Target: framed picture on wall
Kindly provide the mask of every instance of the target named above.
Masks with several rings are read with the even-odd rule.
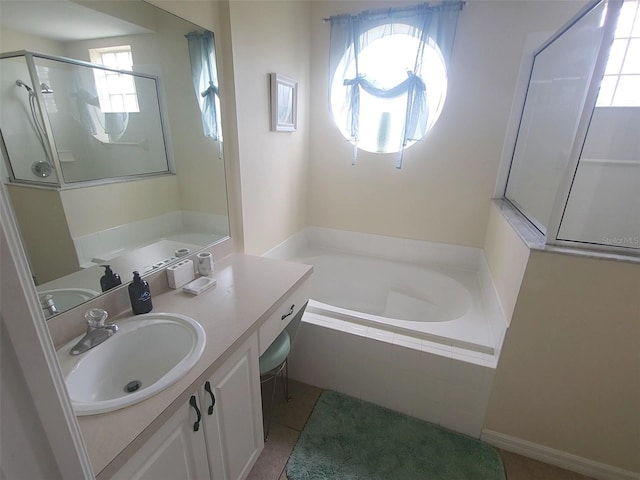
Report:
[[[297,130],[297,82],[290,78],[280,74],[274,73],[270,73],[271,107],[271,131],[284,132],[292,132]]]

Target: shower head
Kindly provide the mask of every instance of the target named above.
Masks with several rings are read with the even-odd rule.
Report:
[[[32,88],[24,82],[20,79],[16,80],[16,85],[20,87],[24,87],[29,93],[30,95],[34,95],[34,92]],[[42,94],[48,94],[53,93],[53,91],[51,87],[46,83],[41,83],[40,85],[40,89]]]
[[[25,83],[21,80],[17,79],[19,80],[16,80],[16,85],[20,87],[24,87],[29,93],[30,95],[34,93],[31,87],[30,87]]]

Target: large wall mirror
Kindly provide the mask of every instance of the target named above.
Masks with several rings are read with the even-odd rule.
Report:
[[[44,308],[47,316],[62,312],[102,293],[103,265],[109,265],[127,284],[134,269],[146,274],[230,236],[214,46],[212,33],[141,0],[113,1],[5,1],[0,2],[1,46],[3,56],[0,67],[0,140],[2,184],[13,208],[35,284],[45,307],[51,299],[55,308]]]

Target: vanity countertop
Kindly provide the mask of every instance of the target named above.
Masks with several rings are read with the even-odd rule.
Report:
[[[77,417],[98,480],[110,478],[124,463],[196,390],[229,356],[244,341],[275,311],[279,303],[311,274],[312,266],[253,256],[234,254],[216,261],[214,277],[217,281],[216,287],[198,296],[191,296],[179,290],[173,290],[153,297],[153,312],[179,313],[192,317],[202,325],[206,333],[206,348],[200,359],[188,373],[168,388],[140,403],[112,412],[96,415]],[[116,323],[130,317],[130,312],[114,318]]]

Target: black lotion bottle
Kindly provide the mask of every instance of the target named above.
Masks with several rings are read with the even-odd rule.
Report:
[[[133,281],[128,286],[129,295],[133,313],[137,315],[148,313],[153,309],[150,289],[148,283],[140,277],[139,272],[134,271]]]
[[[113,288],[122,284],[120,276],[116,273],[111,270],[110,265],[101,265],[101,267],[105,268],[105,273],[100,279],[100,284],[103,293]]]

